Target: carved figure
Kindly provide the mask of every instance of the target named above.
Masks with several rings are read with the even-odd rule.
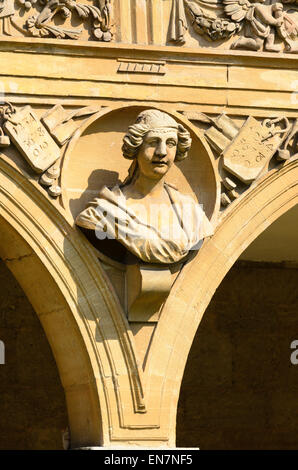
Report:
[[[289,50],[291,49],[291,45],[289,41],[291,35],[297,35],[297,28],[295,28],[292,20],[283,10],[283,5],[280,3],[275,3],[271,5],[264,5],[265,0],[262,0],[256,3],[252,3],[248,0],[223,0],[225,13],[238,23],[244,21],[244,36],[240,37],[231,47],[235,49],[240,49],[259,50],[264,44],[264,49],[271,52],[278,52],[281,50],[280,46],[274,44],[277,33],[286,43]]]
[[[298,3],[294,0],[284,0],[267,5],[264,4],[266,0],[255,2],[247,0],[173,0],[169,31],[170,40],[181,44],[185,42],[184,37],[187,26],[185,11],[189,14],[193,28],[199,34],[212,41],[226,39],[241,33],[241,36],[230,47],[237,49],[259,50],[263,47],[265,51],[278,52],[282,49],[275,42],[276,37],[282,39],[288,52],[298,52],[297,38],[298,34],[298,24],[288,5]]]
[[[12,27],[16,28],[18,30],[20,29],[13,20],[14,14],[15,16],[15,11],[14,0],[0,0],[0,35],[12,36],[13,35],[12,31]]]
[[[173,164],[186,158],[191,145],[191,140],[189,132],[171,117],[165,113],[153,109],[144,111],[139,115],[134,125],[130,126],[124,138],[122,150],[124,157],[133,160],[128,176],[122,185],[111,189],[104,187],[100,193],[76,219],[76,224],[88,231],[95,231],[98,238],[106,238],[115,239],[123,245],[138,258],[144,262],[169,264],[177,262],[186,257],[190,250],[198,248],[200,242],[205,238],[213,234],[213,228],[201,207],[189,196],[181,194],[178,190],[165,182],[165,178]]]

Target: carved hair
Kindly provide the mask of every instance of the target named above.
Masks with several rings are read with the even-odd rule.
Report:
[[[134,125],[129,126],[128,131],[124,137],[123,142],[122,150],[124,158],[130,159],[132,160],[136,158],[140,147],[143,143],[144,137],[150,130],[158,129],[164,131],[168,129],[175,129],[177,132],[178,143],[175,161],[180,161],[186,158],[191,145],[192,140],[188,131],[180,124],[167,114],[163,112],[154,109],[150,109],[139,114]]]

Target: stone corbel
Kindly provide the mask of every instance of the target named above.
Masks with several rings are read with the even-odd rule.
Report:
[[[130,322],[157,322],[159,317],[162,306],[169,294],[172,286],[176,279],[183,264],[179,263],[172,266],[159,266],[147,264],[136,264],[128,265],[126,269],[126,313]]]

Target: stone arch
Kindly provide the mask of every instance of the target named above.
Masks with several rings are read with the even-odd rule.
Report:
[[[297,368],[291,364],[291,343],[295,338],[298,324],[297,269],[297,224],[298,204],[275,221],[253,241],[227,273],[213,295],[200,323],[189,353],[181,386],[177,413],[176,434],[177,445],[194,447],[198,446],[202,449],[288,449],[297,447],[298,423],[296,417],[296,390],[298,386]]]
[[[39,317],[54,355],[65,394],[70,426],[72,447],[77,447],[107,445],[120,428],[129,427],[129,421],[132,415],[142,409],[143,404],[142,397],[141,379],[134,353],[132,336],[121,312],[121,308],[111,289],[91,246],[85,243],[84,237],[78,232],[59,205],[55,205],[41,189],[36,181],[27,179],[4,157],[0,163],[0,254],[21,286]]]
[[[161,410],[168,409],[168,415],[162,413],[169,431],[170,441],[175,443],[175,429],[176,411],[179,395],[180,386],[189,351],[200,321],[215,291],[225,275],[240,255],[254,239],[272,223],[296,204],[298,199],[298,159],[289,162],[279,169],[271,171],[252,187],[222,215],[214,236],[205,243],[194,260],[186,266],[174,286],[170,296],[166,303],[153,340],[150,353],[151,357],[147,364],[146,376],[150,377],[157,370],[160,375],[164,377],[162,397],[160,404]],[[163,356],[162,365],[160,360]]]
[[[40,253],[44,240],[37,240],[38,232],[34,233],[36,220],[29,221],[24,213],[26,208],[26,194],[22,187],[8,177],[1,167],[1,189],[0,193],[1,207],[0,238],[1,242],[0,253],[2,258],[21,286],[32,305],[40,320],[54,355],[65,392],[73,442],[81,445],[83,439],[88,442],[96,437],[99,441],[101,426],[93,421],[84,424],[81,417],[90,415],[95,416],[96,402],[96,391],[89,378],[92,373],[89,359],[81,339],[69,305],[54,279],[48,265],[50,254],[45,255],[47,248],[44,243],[44,253]],[[84,401],[80,399],[75,389],[80,386],[86,397]],[[83,427],[87,437],[83,438]],[[33,216],[38,218],[38,212]],[[33,209],[32,203],[29,210]],[[21,209],[20,204],[24,205]]]
[[[97,430],[93,429],[94,423],[83,423],[82,418],[84,414],[95,415],[91,407],[90,398],[95,391],[88,383],[88,373],[84,372],[90,369],[88,358],[81,343],[77,326],[74,322],[68,305],[53,279],[50,273],[34,251],[13,225],[7,222],[4,214],[0,221],[0,255],[22,288],[37,314],[45,332],[46,336],[54,355],[66,398],[69,419],[73,441],[80,443],[83,436],[81,432],[84,427],[88,441],[94,438],[94,433],[97,433],[100,440],[100,425]],[[75,386],[81,384],[87,396],[82,406],[77,400]]]
[[[40,319],[56,360],[67,403],[73,447],[108,445],[125,442],[127,446],[136,443],[147,445],[175,445],[175,420],[181,380],[193,338],[203,314],[216,288],[242,251],[269,225],[297,203],[298,189],[298,160],[293,160],[267,174],[230,206],[219,220],[215,235],[205,243],[196,257],[183,269],[166,303],[152,341],[144,373],[140,370],[135,352],[133,337],[127,320],[92,247],[74,227],[72,218],[40,189],[36,181],[27,179],[7,158],[0,161],[0,214],[4,221],[0,226],[0,253],[24,290]]]

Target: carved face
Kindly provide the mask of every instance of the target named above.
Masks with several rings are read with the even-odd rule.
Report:
[[[139,170],[141,174],[151,179],[159,179],[168,172],[175,159],[177,148],[178,139],[176,130],[172,129],[164,129],[160,130],[156,129],[148,132],[145,136],[142,146],[141,146],[137,156]]]

